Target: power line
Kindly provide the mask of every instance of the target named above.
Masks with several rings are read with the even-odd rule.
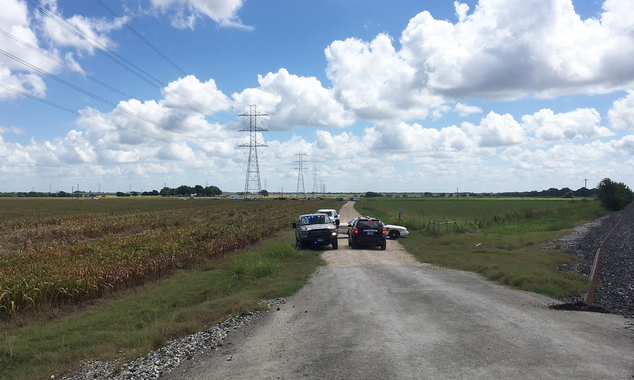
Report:
[[[92,76],[87,74],[68,64],[55,56],[32,45],[5,31],[0,28],[0,33],[12,39],[58,63],[79,74],[86,78],[130,99],[134,99],[134,96],[128,94]],[[84,90],[78,89],[78,87],[58,78],[58,77],[24,61],[1,49],[0,48],[0,53],[32,69],[61,82],[84,93]],[[181,120],[184,123],[194,127],[196,127],[191,124],[183,117],[178,116],[173,113],[169,114],[160,109],[154,109],[167,116]],[[96,95],[90,95],[88,96],[96,97]]]
[[[155,137],[138,131],[129,129],[104,120],[98,117],[85,115],[77,111],[32,95],[28,93],[11,87],[0,83],[0,87],[4,88],[15,93],[37,101],[70,113],[75,114],[85,119],[91,119],[104,124],[112,126],[120,130],[147,137],[151,139],[167,143],[170,143],[171,141]]]
[[[24,65],[32,70],[49,77],[59,82],[101,102],[130,115],[165,130],[179,134],[186,135],[182,132],[161,124],[150,119],[135,113],[124,108],[101,97],[79,87],[53,74],[47,72],[1,49],[0,48],[0,53]]]
[[[184,75],[187,75],[187,73],[169,58],[140,34],[108,7],[100,0],[96,0],[97,2],[118,20],[146,44],[150,47],[165,60],[178,70]]]
[[[125,26],[147,45],[163,58],[167,62],[181,72],[185,76],[189,75],[186,71],[179,66],[163,53],[154,45],[140,34],[135,29],[108,7],[100,0],[95,0]],[[205,88],[206,91],[219,100],[225,103],[230,106],[233,104],[218,96]],[[223,116],[229,120],[234,120],[233,117],[229,117],[224,115],[220,113],[221,116]]]
[[[70,24],[65,20],[50,12],[38,5],[33,0],[25,0],[32,6],[41,12],[46,16],[90,46],[98,51],[128,71],[159,91],[166,96],[171,96],[186,107],[194,111],[203,114],[206,114],[194,106],[195,105],[205,108],[206,107],[190,99],[176,91],[169,91],[162,89],[168,85],[149,73],[115,52],[111,51],[106,47],[90,39],[77,30],[74,25]]]

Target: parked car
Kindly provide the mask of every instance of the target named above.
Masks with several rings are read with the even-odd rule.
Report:
[[[382,250],[386,250],[386,231],[382,222],[378,218],[365,217],[355,218],[348,232],[348,244],[354,249],[363,245],[376,245],[380,246]]]
[[[384,223],[384,227],[388,236],[392,239],[396,239],[400,237],[405,237],[409,235],[409,233],[406,227],[397,225],[385,224]],[[338,233],[343,234],[347,234],[352,225],[356,218],[355,218],[350,221],[346,223],[340,223],[337,229]]]
[[[302,248],[331,245],[333,249],[338,249],[337,231],[335,226],[328,215],[323,213],[317,213],[313,214],[308,214],[300,215],[297,222],[292,223],[292,226],[295,230],[296,244]]]
[[[333,223],[334,224],[339,225],[340,221],[340,216],[335,209],[321,209],[316,212],[317,213],[322,213],[328,215]]]
[[[409,235],[409,233],[406,227],[397,225],[384,224],[384,226],[390,239],[396,239],[400,237],[405,237]]]

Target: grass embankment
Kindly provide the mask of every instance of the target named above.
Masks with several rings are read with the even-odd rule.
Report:
[[[421,261],[443,267],[474,272],[490,280],[518,289],[554,296],[566,296],[587,290],[588,280],[585,276],[558,271],[560,265],[576,263],[576,258],[551,241],[570,231],[575,226],[606,214],[597,201],[575,201],[559,199],[531,200],[501,199],[443,199],[401,198],[397,199],[376,199],[359,201],[355,206],[362,215],[376,215],[387,223],[405,225],[410,231],[410,237],[400,240],[406,249]],[[455,232],[451,223],[447,234],[443,225],[439,232],[426,229],[430,221],[456,221],[457,227]],[[399,222],[397,207],[403,206],[403,213]]]
[[[124,361],[133,359],[162,346],[169,340],[202,330],[231,316],[257,309],[257,300],[288,296],[303,286],[318,266],[323,264],[318,252],[307,250],[295,250],[292,231],[286,231],[273,238],[257,243],[247,251],[233,253],[220,260],[206,263],[200,272],[180,272],[165,280],[150,283],[130,291],[130,295],[117,299],[106,300],[102,303],[87,310],[52,322],[18,328],[5,321],[2,327],[0,351],[0,379],[41,379],[76,366],[84,359],[110,359],[122,357]]]

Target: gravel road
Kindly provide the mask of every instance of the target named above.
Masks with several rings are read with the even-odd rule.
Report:
[[[300,292],[247,326],[229,333],[223,347],[199,355],[166,375],[165,379],[216,379],[239,378],[274,379],[503,379],[512,378],[535,379],[630,379],[634,373],[634,335],[628,320],[617,315],[558,311],[547,308],[556,300],[536,294],[509,289],[483,280],[475,274],[442,269],[420,264],[404,252],[398,242],[389,240],[386,252],[378,249],[353,250],[344,243],[336,250],[323,252],[328,266],[321,269]],[[350,202],[341,211],[343,221],[356,216]]]

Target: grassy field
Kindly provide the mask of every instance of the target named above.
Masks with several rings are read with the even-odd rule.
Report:
[[[572,201],[568,199],[470,199],[378,198],[359,201],[354,205],[361,214],[376,216],[388,223],[405,225],[410,231],[410,237],[400,240],[406,249],[421,261],[449,268],[470,271],[481,274],[487,279],[516,288],[552,296],[566,296],[587,290],[588,282],[587,277],[559,271],[558,266],[573,264],[577,259],[551,241],[563,235],[576,225],[598,218],[607,212],[595,201]],[[442,226],[439,234],[437,229],[427,229],[430,221],[456,221],[457,228]],[[403,210],[400,221],[397,210],[400,205]]]
[[[136,286],[171,273],[178,269],[195,267],[206,260],[218,257],[287,228],[298,214],[335,205],[334,201],[242,201],[201,199],[194,201],[180,201],[175,198],[142,198],[87,200],[55,199],[6,199],[0,199],[0,317],[35,311],[52,306],[70,304],[100,297],[110,292]]]
[[[0,322],[0,379],[41,379],[62,373],[77,366],[85,359],[111,359],[120,358],[125,362],[137,358],[175,338],[199,331],[224,320],[230,316],[258,309],[259,300],[289,296],[303,286],[319,265],[324,265],[317,251],[295,249],[293,230],[286,230],[268,239],[252,244],[248,250],[238,250],[215,260],[209,260],[197,271],[180,270],[162,281],[154,281],[101,300],[81,311],[63,317],[19,327],[12,321]]]
[[[289,295],[299,289],[322,262],[317,252],[296,250],[290,224],[299,214],[341,205],[331,200],[317,201],[249,201],[204,199],[184,201],[172,198],[109,198],[97,200],[45,199],[6,199],[0,199],[0,373],[0,379],[46,378],[78,365],[83,359],[135,358],[163,345],[168,340],[203,329],[234,315],[257,308],[258,300]]]

